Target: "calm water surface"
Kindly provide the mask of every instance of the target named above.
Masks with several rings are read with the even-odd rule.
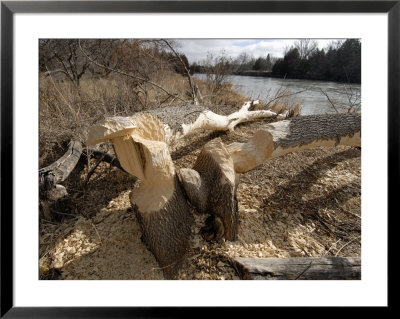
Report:
[[[236,76],[232,75],[227,79],[234,84],[233,88],[240,93],[252,99],[259,99],[265,102],[271,99],[275,95],[278,90],[287,90],[292,93],[301,92],[288,97],[289,102],[302,103],[301,115],[317,114],[336,113],[328,99],[321,91],[326,93],[333,104],[339,109],[347,109],[350,103],[357,103],[361,105],[361,88],[359,84],[347,84],[334,82],[303,80],[281,79],[275,78],[248,76]],[[201,79],[205,79],[205,74],[196,74],[195,77]]]

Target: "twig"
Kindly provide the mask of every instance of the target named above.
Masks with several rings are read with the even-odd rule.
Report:
[[[54,211],[54,213],[61,215],[75,217],[73,218],[78,218],[77,215],[70,214],[66,213],[62,213],[57,211]]]
[[[340,252],[340,251],[351,243],[358,239],[360,239],[360,237],[357,237],[353,239],[352,240],[345,244],[336,252],[335,257],[337,257],[337,256]]]
[[[41,221],[51,224],[55,225],[59,225],[59,223],[57,223],[47,220],[43,218],[41,218]]]
[[[160,270],[165,269],[174,265],[178,262],[176,261],[172,263],[163,267],[153,267],[152,270]]]
[[[265,107],[267,107],[273,102],[282,98],[288,97],[291,96],[302,93],[303,92],[308,91],[308,89],[301,90],[293,93],[286,93],[279,94],[279,93],[281,89],[280,88],[277,92],[278,95],[276,96],[271,100],[266,103],[268,104],[265,104]]]
[[[323,95],[325,95],[325,96],[333,108],[336,112],[336,113],[340,113],[339,112],[334,104],[331,100],[327,93],[325,92],[321,89],[320,90]]]
[[[91,221],[91,224],[95,230],[95,232],[96,232],[101,244],[103,243],[102,240],[102,239],[94,223]]]
[[[197,105],[196,94],[195,90],[190,73],[181,57],[175,50],[171,45],[166,39],[165,39],[160,40],[163,41],[170,49],[179,60],[182,65],[183,66],[188,77],[189,85],[191,89],[192,100],[194,105]]]
[[[337,246],[335,245],[341,241],[341,239],[340,239],[338,240],[332,244],[328,250],[327,250],[323,256],[324,257],[325,256],[330,252],[334,245]]]
[[[105,156],[105,154],[103,155],[99,158],[95,164],[88,172],[86,177],[85,184],[87,184],[89,182],[90,178],[93,174],[95,170],[98,166],[103,160]],[[89,155],[88,158],[89,160]]]

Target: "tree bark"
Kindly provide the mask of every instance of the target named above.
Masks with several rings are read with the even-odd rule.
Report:
[[[64,186],[58,184],[66,179],[70,174],[77,164],[79,160],[82,153],[82,144],[77,141],[70,141],[69,147],[67,151],[62,157],[52,164],[39,170],[39,182],[40,194],[43,199],[57,200],[67,195],[67,192]]]
[[[194,220],[189,208],[186,198],[177,177],[174,175],[174,190],[172,195],[169,199],[159,210],[153,211],[147,211],[137,205],[137,201],[132,191],[130,196],[131,204],[137,216],[142,232],[142,238],[148,249],[152,252],[163,271],[165,277],[172,280],[176,275],[186,255],[190,248],[189,245],[191,234],[191,230]]]
[[[361,146],[361,114],[355,113],[347,113],[345,114],[319,115],[303,116],[296,117],[289,120],[285,120],[266,125],[265,129],[259,131],[246,143],[232,143],[226,147],[233,160],[236,173],[243,173],[255,168],[270,159],[281,156],[291,152],[298,151],[321,146],[335,146],[339,145],[354,146]]]
[[[235,173],[232,159],[220,139],[215,139],[204,146],[196,161],[192,169],[181,169],[179,174],[183,186],[191,204],[193,204],[199,213],[208,213],[214,217],[208,219],[206,227],[202,229],[203,237],[209,240],[222,238],[223,236],[227,239],[232,241],[236,239],[238,231],[238,208],[236,196],[238,177]]]
[[[185,195],[177,178],[174,165],[169,152],[163,123],[155,117],[149,114],[138,114],[129,118],[114,117],[108,118],[92,128],[89,133],[88,144],[94,144],[102,141],[109,140],[113,143],[116,154],[120,161],[121,166],[129,173],[139,179],[139,186],[132,190],[130,197],[131,204],[136,213],[142,230],[143,240],[155,257],[167,278],[174,277],[189,247],[189,242],[193,220]]]
[[[238,208],[237,204],[236,193],[238,182],[238,177],[235,173],[232,159],[220,139],[215,139],[204,146],[192,169],[181,169],[179,174],[183,185],[190,202],[194,205],[198,212],[211,214],[213,218],[209,219],[205,228],[202,229],[203,236],[207,239],[219,239],[223,237],[232,241],[236,239],[238,230]]]
[[[237,257],[231,261],[242,279],[249,280],[361,280],[361,259],[358,257],[308,257],[286,258],[247,258]]]

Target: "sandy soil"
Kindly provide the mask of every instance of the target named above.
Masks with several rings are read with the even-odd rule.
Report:
[[[251,257],[343,256],[361,256],[361,149],[349,147],[332,148],[318,148],[290,154],[270,161],[252,171],[242,175],[238,190],[239,214],[240,219],[238,240],[232,242],[223,240],[216,242],[207,242],[198,234],[206,216],[195,215],[196,223],[193,230],[191,250],[179,274],[177,279],[240,279],[229,261],[234,256]],[[49,221],[41,219],[40,224],[40,279],[163,279],[162,273],[153,256],[142,243],[140,229],[135,216],[130,208],[129,193],[136,183],[133,177],[105,163],[101,163],[87,184],[85,170],[73,174],[66,184],[71,196],[72,204],[57,213],[56,220]],[[188,137],[172,149],[172,156],[178,168],[191,167],[200,151],[201,146],[213,138],[220,138],[228,144],[234,141],[246,141],[264,121],[260,121],[239,125],[233,133],[214,133],[204,132]]]

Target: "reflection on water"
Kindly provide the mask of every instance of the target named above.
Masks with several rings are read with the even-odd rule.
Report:
[[[358,104],[361,108],[361,88],[359,84],[349,84],[333,82],[302,80],[283,79],[263,77],[245,76],[236,76],[232,75],[227,79],[234,84],[234,89],[246,96],[252,99],[259,99],[265,102],[273,98],[278,90],[289,90],[290,93],[301,92],[285,98],[291,102],[302,104],[301,115],[333,113],[336,112],[331,104],[333,103],[338,110],[344,109],[348,109],[351,104]],[[196,74],[194,78],[205,79],[205,74]],[[322,91],[326,93],[326,96]]]

